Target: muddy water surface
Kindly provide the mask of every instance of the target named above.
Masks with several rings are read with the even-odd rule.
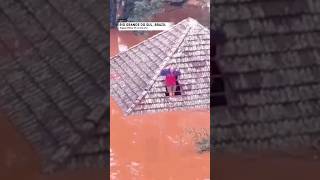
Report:
[[[99,169],[97,168],[93,169],[85,168],[87,169],[69,170],[65,171],[63,170],[55,174],[49,175],[45,175],[41,174],[41,169],[40,164],[41,160],[38,153],[36,151],[24,138],[10,122],[9,119],[2,115],[0,115],[0,176],[0,180],[87,180],[92,179],[94,180],[107,179],[108,176],[105,169]]]
[[[188,112],[188,117],[185,116],[186,112],[161,113],[139,116],[132,116],[124,117],[114,101],[111,101],[112,112],[111,113],[111,179],[116,179],[123,180],[129,179],[148,180],[167,180],[172,179],[177,180],[182,179],[189,180],[203,180],[209,177],[210,166],[209,157],[209,153],[199,154],[193,142],[195,135],[191,133],[190,128],[199,129],[209,127],[209,112]]]
[[[320,163],[319,159],[320,155],[315,156],[310,153],[305,153],[295,158],[282,155],[269,154],[267,155],[251,156],[224,154],[219,154],[215,159],[214,168],[215,176],[211,179],[218,180],[232,180],[236,179],[243,180],[318,180],[320,175],[319,171]],[[108,179],[108,174],[106,169],[83,169],[71,171],[62,171],[56,174],[50,175],[41,175],[40,170],[40,159],[37,153],[23,137],[17,131],[15,127],[10,124],[8,119],[0,115],[0,180],[104,180]],[[137,152],[137,156],[129,152],[135,152],[140,149],[147,150],[149,147],[143,143],[142,133],[135,138],[132,138],[135,130],[141,120],[137,120],[124,126],[125,120],[120,117],[121,115],[113,101],[112,105],[116,107],[113,112],[116,118],[122,119],[119,123],[115,124],[116,128],[122,129],[123,124],[124,130],[120,131],[116,134],[111,134],[113,139],[115,135],[120,136],[119,143],[115,143],[115,149],[120,149],[118,154],[124,156],[116,159],[116,153],[110,153],[114,157],[111,169],[115,177],[119,177],[118,179],[122,180],[141,179],[128,176],[132,173],[138,172],[138,178],[142,171],[136,171],[136,169],[144,169],[145,174],[142,178],[153,176],[158,174],[160,178],[164,179],[169,176],[163,175],[167,172],[171,172],[174,177],[181,177],[187,179],[191,179],[187,175],[193,174],[202,175],[199,173],[191,172],[200,168],[189,162],[184,162],[190,167],[181,172],[182,167],[177,162],[171,167],[172,159],[162,164],[152,166],[152,160],[159,162],[159,156],[153,157],[151,153],[145,156],[141,152]],[[169,156],[174,156],[179,152],[185,152],[178,155],[182,159],[185,154],[186,158],[185,161],[196,158],[199,164],[206,164],[204,159],[207,155],[196,156],[193,152],[193,146],[171,143],[167,147],[158,150],[166,153],[165,149],[170,150],[169,154],[166,158],[172,158]],[[155,127],[157,122],[150,121],[149,124],[140,128],[151,127],[150,131],[156,129],[160,129],[168,126],[169,120],[162,126]],[[126,141],[127,137],[137,140],[140,146],[136,147]],[[148,162],[152,167],[143,168],[139,159],[143,159],[143,162]],[[157,171],[153,167],[160,168],[164,168],[165,171],[161,170]],[[115,172],[124,172],[124,174],[115,175]],[[161,136],[160,132],[155,134],[153,137]],[[166,131],[170,132],[175,132],[174,128]],[[172,151],[172,149],[178,149],[183,146],[180,150]],[[121,148],[121,141],[129,145],[123,144]],[[204,170],[202,173],[206,174],[208,170]],[[175,171],[174,166],[180,167]],[[172,140],[175,136],[171,134]],[[127,134],[125,130],[130,130]],[[124,131],[123,135],[119,133]],[[192,179],[197,180],[197,178]]]

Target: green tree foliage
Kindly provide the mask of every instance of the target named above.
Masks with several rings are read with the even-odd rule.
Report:
[[[115,0],[110,0],[109,3],[110,11],[109,9],[110,16],[109,14],[110,27],[115,27],[117,23],[117,1]]]
[[[163,10],[164,0],[138,0],[140,1],[135,1],[133,11],[129,14],[128,21],[144,21],[149,20],[156,14],[162,11]]]
[[[120,18],[123,18],[128,20],[129,21],[147,21],[155,15],[163,10],[164,2],[166,0],[110,0],[110,23],[111,27],[115,27],[118,19],[118,15],[120,14]]]

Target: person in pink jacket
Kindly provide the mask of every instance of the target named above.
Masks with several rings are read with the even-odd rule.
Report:
[[[167,90],[169,94],[169,96],[173,96],[175,95],[176,87],[176,83],[177,79],[176,79],[177,77],[175,73],[174,74],[174,69],[172,68],[170,68],[170,71],[166,74],[165,78],[165,82]]]

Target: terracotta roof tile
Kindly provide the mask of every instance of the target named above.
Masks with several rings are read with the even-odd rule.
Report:
[[[23,134],[26,139],[30,141],[36,150],[42,155],[44,171],[50,172],[66,166],[70,162],[82,145],[94,137],[96,130],[102,128],[98,125],[106,119],[105,113],[106,109],[101,110],[101,106],[105,107],[105,99],[108,85],[107,81],[108,71],[102,51],[106,44],[105,30],[91,14],[83,7],[75,3],[60,6],[55,2],[54,6],[47,1],[28,0],[24,1],[9,0],[0,2],[0,25],[7,28],[0,28],[0,50],[7,54],[1,54],[0,69],[1,74],[0,87],[0,109],[7,114],[12,121]],[[89,25],[85,26],[77,21],[70,22],[75,16],[87,21]],[[92,155],[90,159],[100,160],[104,153]],[[100,141],[109,135],[101,131]],[[63,8],[68,8],[68,14],[60,13]],[[78,167],[84,165],[81,160],[73,167]],[[103,41],[94,41],[98,38]],[[94,166],[98,164],[90,164]]]
[[[314,9],[320,2],[311,0],[299,1],[265,1],[251,0],[243,1],[237,0],[231,1],[219,0],[213,10],[215,14],[215,27],[220,27],[225,33],[227,42],[219,47],[217,62],[223,75],[225,83],[228,106],[220,108],[213,108],[213,116],[221,120],[212,122],[213,136],[218,139],[215,145],[218,149],[232,151],[249,149],[254,150],[280,149],[300,145],[308,148],[312,145],[313,141],[319,138],[316,134],[319,130],[318,121],[320,116],[319,109],[320,95],[318,89],[320,76],[318,45],[319,36],[318,27],[319,13]],[[313,123],[315,127],[310,128]]]
[[[142,42],[125,52],[120,53],[111,59],[111,76],[114,72],[120,77],[116,79],[111,79],[111,94],[119,104],[123,111],[129,114],[140,114],[146,112],[152,112],[176,110],[183,108],[189,108],[196,107],[200,105],[209,108],[209,84],[210,48],[209,44],[210,36],[209,31],[195,20],[188,18],[175,25],[171,30],[165,31],[158,34],[153,37]],[[165,95],[165,87],[163,83],[163,77],[159,75],[161,69],[169,65],[173,65],[183,73],[179,78],[182,90],[182,95],[175,100],[168,100]],[[202,85],[199,83],[208,83]],[[195,84],[188,86],[191,83]]]

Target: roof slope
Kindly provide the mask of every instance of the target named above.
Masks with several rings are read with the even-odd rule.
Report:
[[[0,63],[1,78],[0,83],[0,109],[7,114],[13,123],[32,144],[34,148],[43,155],[44,163],[44,170],[49,171],[63,167],[83,144],[94,134],[103,118],[106,110],[104,99],[106,95],[108,70],[105,59],[106,53],[106,45],[105,30],[101,18],[105,12],[101,7],[101,2],[96,0],[88,1],[78,0],[77,3],[58,0],[41,1],[37,0],[26,0],[22,1],[9,0],[0,2],[0,48],[1,52]],[[95,154],[94,158],[99,160],[99,155]],[[83,161],[76,166],[84,166]],[[98,161],[91,165],[97,165]]]
[[[217,147],[226,150],[253,149],[257,150],[268,149],[280,149],[290,147],[310,147],[315,139],[319,138],[320,126],[320,66],[319,44],[320,40],[319,25],[320,15],[318,9],[320,2],[315,0],[300,0],[262,1],[258,0],[234,1],[216,0],[214,7],[216,26],[223,29],[227,37],[227,42],[221,47],[220,56],[217,61],[224,75],[227,90],[228,106],[223,108],[213,108],[213,113],[216,120],[212,124]]]
[[[210,100],[209,94],[210,88],[210,31],[200,24],[192,18],[188,18],[175,25],[169,31],[164,31],[144,41],[124,52],[117,55],[111,59],[111,96],[115,99],[126,114],[139,114],[149,112],[167,111],[191,108],[209,108]],[[164,68],[171,65],[179,69],[181,73],[179,80],[182,90],[182,95],[177,97],[173,100],[168,100],[165,95],[164,77],[160,75],[160,71]]]

